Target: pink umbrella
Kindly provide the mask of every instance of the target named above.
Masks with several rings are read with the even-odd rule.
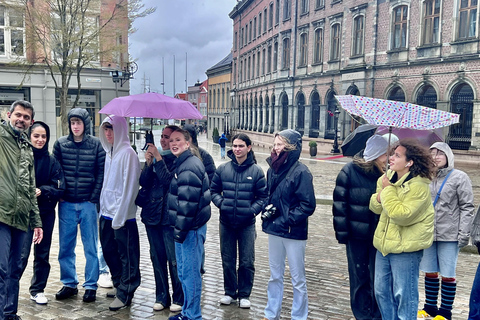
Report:
[[[459,115],[457,114],[417,105],[406,102],[402,102],[351,95],[345,95],[343,96],[335,96],[342,108],[346,110],[348,113],[362,117],[370,124],[381,126],[416,129],[418,130],[435,129],[451,125],[459,122]]]
[[[202,119],[203,117],[201,113],[190,102],[174,98],[157,93],[142,93],[144,94],[139,94],[116,98],[107,103],[98,113],[109,114],[126,117],[138,117],[162,119]]]

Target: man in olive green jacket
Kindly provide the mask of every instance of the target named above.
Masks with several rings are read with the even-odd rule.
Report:
[[[22,273],[22,264],[21,253],[29,228],[34,230],[33,242],[39,244],[43,237],[42,226],[35,194],[34,160],[30,143],[27,137],[26,132],[33,122],[34,112],[32,104],[26,101],[18,100],[13,103],[7,115],[9,121],[0,123],[0,265],[0,319],[20,319],[16,314],[18,306],[19,280]]]

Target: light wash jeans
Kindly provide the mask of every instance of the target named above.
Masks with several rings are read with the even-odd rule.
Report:
[[[75,249],[77,242],[77,225],[80,224],[80,231],[86,260],[85,273],[85,282],[83,285],[84,289],[97,290],[97,283],[99,275],[99,263],[97,251],[98,233],[98,225],[97,221],[98,217],[95,204],[90,202],[72,203],[64,201],[58,203],[59,231],[59,254],[58,258],[60,266],[60,279],[64,286],[74,288],[78,286],[78,279],[76,271],[76,262]]]
[[[383,320],[409,320],[416,319],[419,300],[418,284],[419,278],[419,267],[423,254],[423,250],[420,251],[399,253],[400,254],[389,254],[384,256],[377,250],[375,265],[375,278],[374,282],[375,292],[375,296],[380,309]]]
[[[291,275],[293,290],[293,300],[291,314],[291,320],[306,320],[308,315],[308,298],[305,271],[305,260],[306,240],[296,240],[284,238],[272,235],[268,235],[269,251],[270,278],[268,283],[267,294],[268,298],[267,305],[264,311],[265,317],[270,320],[279,320],[282,305],[284,285],[285,259],[287,256]]]
[[[98,241],[98,246],[97,251],[98,249],[97,255],[98,253],[99,267],[99,274],[107,274],[110,272],[107,264],[104,258],[102,249],[100,241]]]
[[[424,272],[429,273],[439,272],[442,277],[451,278],[456,278],[456,268],[458,256],[459,252],[458,241],[434,241],[431,247],[425,249],[420,265],[420,270]]]
[[[200,301],[201,299],[202,283],[202,279],[200,271],[202,262],[202,258],[204,250],[204,244],[206,237],[207,226],[206,224],[196,230],[190,230],[187,234],[185,241],[182,243],[175,243],[175,247],[177,264],[178,276],[182,284],[184,295],[184,302],[181,314],[191,320],[202,320]]]

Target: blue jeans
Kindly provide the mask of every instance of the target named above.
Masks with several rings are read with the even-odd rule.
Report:
[[[244,227],[234,228],[221,223],[219,227],[220,235],[220,246],[223,270],[225,294],[235,299],[240,298],[249,298],[253,286],[255,269],[254,265],[255,257],[255,239],[256,237],[255,224]],[[238,246],[238,258],[239,262],[238,271],[238,279],[237,276],[237,244]]]
[[[283,299],[285,263],[285,259],[287,256],[291,275],[293,290],[293,300],[291,314],[291,320],[306,320],[308,315],[308,298],[305,271],[305,260],[306,240],[295,240],[280,237],[268,234],[268,247],[270,271],[270,278],[268,283],[267,292],[268,299],[266,307],[264,311],[265,317],[270,320],[279,320]]]
[[[479,263],[473,283],[470,298],[469,307],[469,309],[470,307],[468,320],[476,320],[480,319],[480,265]]]
[[[177,260],[178,275],[181,282],[184,294],[184,302],[182,310],[182,314],[191,320],[202,320],[200,301],[201,299],[202,283],[202,279],[200,271],[202,262],[202,258],[204,250],[204,244],[206,237],[207,226],[206,224],[196,230],[190,230],[187,234],[185,241],[182,243],[175,243],[176,258]]]
[[[175,253],[175,244],[173,238],[173,228],[170,226],[166,226],[159,224],[155,225],[145,225],[146,231],[150,246],[150,255],[154,272],[156,301],[161,303],[166,307],[170,306],[173,298],[173,303],[182,306],[184,299],[182,285],[178,277],[177,264]],[[168,276],[168,269],[170,272],[170,276],[173,292],[172,299],[170,298]]]
[[[220,148],[221,152],[221,158],[224,159],[225,157],[225,147],[222,147]]]
[[[425,249],[420,265],[420,270],[421,270],[427,273],[432,273],[439,272],[442,277],[449,278],[456,278],[456,268],[458,256],[459,252],[458,241],[434,241],[431,247]]]
[[[107,264],[104,258],[102,249],[100,240],[99,242],[98,240],[98,246],[97,251],[98,249],[97,255],[98,253],[99,267],[99,274],[104,274],[109,273],[109,269]]]
[[[374,283],[375,291],[375,295],[383,320],[407,320],[416,319],[419,300],[418,286],[419,276],[419,266],[423,254],[423,250],[413,252],[407,252],[396,254],[389,254],[384,256],[377,250],[375,265],[375,278]]]
[[[78,286],[78,279],[76,271],[75,253],[75,249],[77,242],[77,225],[80,225],[80,231],[86,260],[85,273],[85,282],[83,285],[84,289],[96,290],[99,273],[99,263],[97,251],[98,233],[98,226],[96,205],[90,202],[72,203],[64,201],[58,203],[59,229],[59,254],[58,258],[60,266],[60,279],[64,286],[74,288]]]
[[[19,283],[23,271],[24,263],[21,258],[23,246],[28,233],[9,226],[3,223],[0,223],[0,304],[0,319],[4,319],[6,315],[16,315],[18,307]]]

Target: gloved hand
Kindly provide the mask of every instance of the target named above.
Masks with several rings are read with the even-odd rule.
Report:
[[[460,249],[468,245],[469,241],[469,236],[465,235],[460,233],[458,237],[458,246]]]

